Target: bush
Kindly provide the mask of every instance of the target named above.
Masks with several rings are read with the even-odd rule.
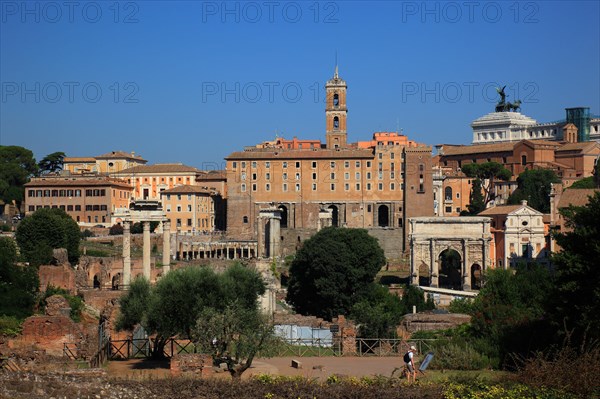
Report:
[[[111,227],[109,230],[109,235],[122,235],[123,233],[123,226],[120,224],[116,224],[112,226]]]
[[[111,255],[107,252],[102,250],[94,249],[86,249],[86,255],[92,257],[108,257]]]
[[[452,313],[473,314],[474,309],[473,304],[473,300],[466,298],[456,298],[450,302],[448,310]]]
[[[12,229],[13,228],[9,225],[5,223],[1,223],[3,224],[0,224],[0,231],[6,232],[10,232]]]
[[[21,333],[22,327],[22,320],[19,319],[13,316],[0,316],[0,336],[5,336],[12,337],[16,336]]]
[[[84,239],[89,237],[93,237],[95,236],[93,232],[88,229],[85,229],[85,230],[81,232],[81,238]]]
[[[449,342],[445,344],[437,344],[435,352],[435,362],[432,362],[431,367],[434,369],[470,370],[478,370],[490,368],[491,364],[490,360],[487,356],[480,353],[473,348],[470,344],[466,343],[461,344],[452,342]]]

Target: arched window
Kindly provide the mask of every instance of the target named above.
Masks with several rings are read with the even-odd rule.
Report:
[[[248,216],[243,216],[243,223],[246,224],[248,223]]]
[[[281,212],[281,216],[280,227],[283,228],[287,228],[288,226],[288,211],[286,206],[282,205],[281,204],[278,208]]]
[[[333,106],[335,107],[339,107],[339,96],[336,92],[333,97]]]
[[[332,226],[337,227],[339,226],[339,220],[338,207],[334,205],[331,205],[327,208],[332,210]]]
[[[334,129],[339,129],[339,117],[335,116],[333,121],[333,125]]]
[[[388,227],[389,225],[389,207],[386,205],[380,205],[378,208],[378,226],[381,227]]]
[[[452,200],[452,188],[450,187],[446,187],[445,190],[445,200]]]

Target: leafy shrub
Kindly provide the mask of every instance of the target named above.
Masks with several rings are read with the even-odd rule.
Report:
[[[0,316],[0,336],[5,336],[12,337],[16,336],[21,333],[22,327],[22,320],[19,319],[13,316],[6,316],[2,315],[4,316]]]
[[[476,382],[471,384],[457,383],[452,383],[448,385],[444,392],[444,399],[573,399],[578,397],[561,389],[554,389],[531,387],[519,384],[510,386],[502,386],[497,384],[489,385],[480,382]]]
[[[109,235],[122,235],[123,233],[123,226],[120,224],[116,224],[112,226],[111,226],[109,230]]]
[[[85,230],[81,232],[81,238],[84,239],[89,237],[93,237],[95,236],[93,232],[91,230],[87,229],[85,229]]]
[[[461,344],[452,342],[448,342],[445,344],[440,344],[436,345],[435,356],[435,362],[432,362],[431,367],[439,369],[466,370],[478,370],[485,369],[490,367],[490,359],[485,355],[477,351],[468,343]]]
[[[6,232],[10,232],[12,230],[11,226],[5,223],[1,223],[3,224],[0,224],[0,231]]]
[[[86,251],[86,255],[92,257],[108,257],[111,255],[106,251],[95,249],[87,249]]]
[[[472,299],[466,298],[457,298],[451,301],[448,309],[451,313],[472,314],[474,310],[473,303]]]

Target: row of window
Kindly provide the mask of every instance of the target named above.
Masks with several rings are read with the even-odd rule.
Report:
[[[295,164],[295,168],[299,169],[301,166],[301,161],[290,162],[286,161],[282,161],[282,168],[287,169],[289,164]],[[257,161],[251,161],[251,169],[257,169],[259,165]],[[271,169],[271,161],[265,161],[263,166],[267,169]],[[318,166],[318,161],[311,161],[311,168],[315,170]],[[241,170],[245,170],[247,165],[246,161],[240,161]],[[346,169],[350,168],[351,162],[345,160],[343,164]],[[354,161],[355,168],[361,168],[361,161]],[[232,169],[237,169],[238,163],[237,161],[232,161]],[[330,161],[330,168],[336,168],[336,161]],[[368,168],[372,167],[372,161],[366,161],[366,167]],[[419,167],[422,172],[424,169],[424,164],[420,164]],[[378,157],[379,159],[383,159],[383,154],[379,152]],[[383,164],[384,163],[380,162],[379,167],[380,171],[383,167]],[[390,153],[390,158],[395,159],[394,153]],[[402,153],[402,158],[404,158],[404,153]],[[392,169],[394,164],[392,162]],[[401,167],[404,167],[403,163]]]
[[[82,197],[82,190],[78,189],[68,189],[54,190],[46,189],[44,190],[28,190],[28,197]],[[85,196],[89,197],[106,196],[106,189],[86,189],[85,192]]]
[[[81,205],[53,205],[51,206],[47,205],[43,206],[39,205],[35,206],[33,205],[29,205],[28,210],[32,212],[42,208],[59,208],[67,212],[74,211],[81,211],[82,209]],[[86,205],[85,208],[86,211],[107,211],[108,209],[107,205]]]
[[[208,212],[209,208],[205,206],[201,206],[199,205],[197,210],[200,212]],[[183,209],[181,205],[177,205],[175,209],[176,209],[176,212],[182,212],[182,208]],[[171,212],[171,208],[172,209],[170,204],[166,204],[166,210],[167,212]],[[192,205],[187,204],[187,212],[192,212]],[[213,205],[211,202],[210,211],[214,209]]]
[[[144,176],[143,181],[145,183],[149,183],[150,179],[153,182],[158,182],[158,178],[156,177],[149,178]],[[183,182],[182,177],[178,177],[176,182]],[[160,180],[161,183],[165,183],[165,177],[161,177]],[[186,177],[186,182],[190,184],[190,177]],[[173,182],[174,178],[173,177],[169,177],[169,182]],[[131,179],[129,179],[127,183],[131,184]],[[140,182],[143,179],[139,178]],[[135,179],[136,181],[139,179]]]
[[[391,191],[398,189],[404,191],[404,183],[397,184],[393,182],[389,185]],[[344,191],[350,191],[352,185],[349,183],[344,183]],[[384,183],[378,183],[376,188],[380,191],[384,191]],[[336,191],[337,185],[336,183],[330,183],[330,191]],[[354,183],[355,191],[361,191],[361,183]],[[288,184],[283,182],[282,187],[282,191],[287,193],[288,189]],[[241,192],[247,192],[247,187],[245,183],[241,183]],[[300,183],[296,183],[294,186],[295,191],[299,192],[301,189]],[[271,191],[271,184],[266,182],[265,187],[265,191]],[[252,183],[252,191],[257,191],[258,187],[256,183]],[[372,190],[372,183],[366,183],[366,190]],[[317,183],[312,183],[312,191],[317,191]],[[424,192],[422,185],[421,184],[419,192]]]
[[[210,228],[210,227],[208,219],[198,219],[198,224],[196,225],[200,228]],[[178,218],[176,220],[176,227],[182,227],[182,219]],[[189,217],[186,221],[186,225],[187,227],[191,227],[193,226],[192,221]]]
[[[377,176],[379,180],[384,180],[384,172],[382,171],[377,172]],[[351,180],[351,174],[348,172],[344,172],[344,180]],[[355,172],[355,180],[361,181],[361,172]],[[389,179],[396,179],[396,173],[392,170],[389,175]],[[332,181],[336,181],[336,173],[332,172],[329,176]],[[366,172],[366,179],[371,181],[372,177],[372,172]],[[241,180],[244,181],[248,178],[245,172],[242,172],[241,176]],[[271,180],[271,173],[265,173],[265,180]],[[295,180],[301,180],[301,173],[295,173]],[[282,180],[288,180],[288,174],[283,172],[282,176]],[[257,173],[252,173],[252,180],[256,181],[258,177]],[[318,176],[317,173],[312,173],[312,180],[317,180]],[[405,178],[405,173],[403,172],[399,175],[402,180]]]

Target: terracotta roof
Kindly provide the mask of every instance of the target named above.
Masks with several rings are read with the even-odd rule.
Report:
[[[504,142],[502,143],[481,144],[475,145],[442,145],[442,151],[441,156],[464,155],[475,154],[480,153],[503,152],[512,152],[514,147],[518,142]]]
[[[93,157],[65,157],[63,160],[64,163],[75,162],[88,162],[95,163],[96,159]]]
[[[270,148],[268,149],[255,149],[239,152],[235,152],[226,157],[225,160],[250,159],[281,159],[289,160],[312,159],[373,159],[374,155],[373,151],[364,149],[312,149],[302,150],[274,149]]]
[[[226,180],[226,171],[224,170],[214,170],[210,171],[206,171],[202,173],[198,176],[197,180]]]
[[[578,142],[574,143],[566,143],[556,150],[557,152],[581,150],[591,148],[600,145],[596,142]]]
[[[600,191],[596,189],[566,189],[561,195],[559,201],[558,208],[565,208],[571,205],[578,206],[582,206],[586,205],[589,201],[588,197],[594,195],[595,192]]]
[[[486,209],[478,214],[478,216],[499,215],[508,215],[508,214],[517,210],[524,206],[520,204],[517,205],[505,205],[497,206]]]
[[[128,159],[133,159],[142,161],[146,161],[140,156],[133,153],[129,153],[122,151],[113,151],[108,153],[100,155],[95,157],[97,159],[113,159],[117,158],[119,159],[123,158]]]
[[[129,189],[133,188],[125,182],[116,180],[96,178],[96,179],[87,178],[83,179],[79,178],[49,178],[51,179],[37,178],[25,184],[25,187],[65,187],[88,186],[116,186]]]
[[[186,185],[182,185],[173,188],[161,191],[161,195],[164,194],[211,194],[216,192],[216,190],[207,187],[199,186]]]
[[[119,172],[114,173],[114,175],[146,174],[167,173],[196,173],[200,172],[197,168],[180,164],[156,164],[152,165],[140,165],[125,169]]]

